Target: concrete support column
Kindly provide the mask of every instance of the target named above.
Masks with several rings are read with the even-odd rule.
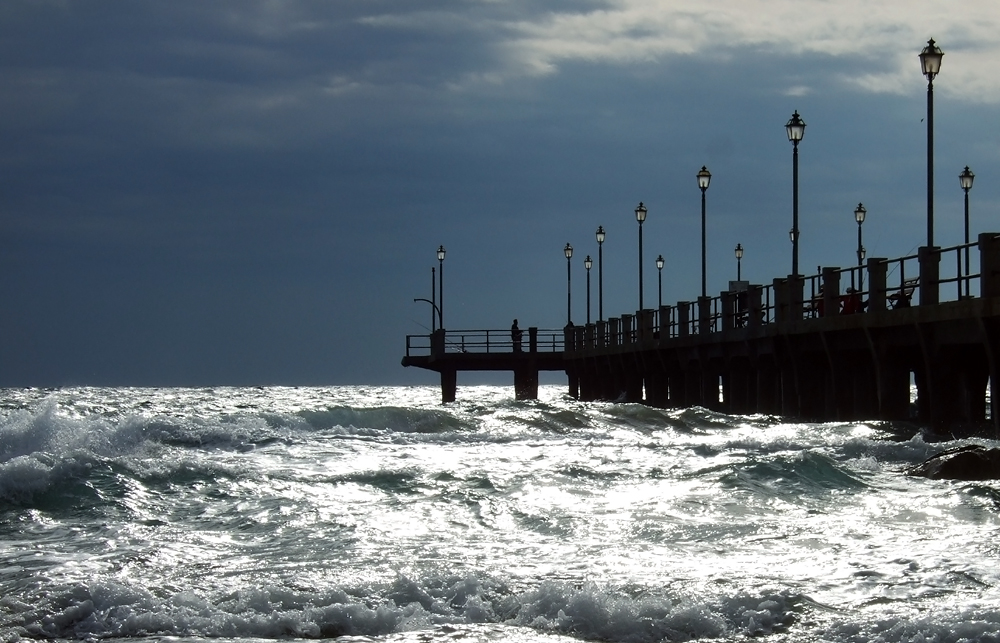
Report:
[[[457,390],[457,371],[454,369],[447,369],[440,372],[440,376],[442,396],[442,403],[450,403],[455,401]]]
[[[697,364],[688,363],[684,368],[684,391],[685,395],[684,402],[684,406],[706,406],[703,392],[702,381],[702,374]]]
[[[923,246],[918,249],[919,277],[919,306],[936,305],[939,301],[940,248]]]
[[[625,383],[626,401],[630,403],[639,403],[643,402],[643,390],[644,380],[640,365],[634,360],[638,360],[638,356],[634,354],[628,358],[629,362],[624,373]]]
[[[514,371],[515,400],[534,400],[538,398],[538,383],[539,379],[537,366],[534,367],[529,364]]]
[[[754,410],[758,413],[769,414],[781,414],[780,393],[780,373],[775,364],[769,360],[759,360],[756,366],[756,406]]]

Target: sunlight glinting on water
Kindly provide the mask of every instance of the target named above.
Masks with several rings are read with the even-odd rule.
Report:
[[[63,391],[6,390],[0,425],[0,567],[8,572],[0,582],[0,638],[51,636],[360,636],[367,640],[404,641],[415,628],[428,641],[446,641],[460,634],[473,640],[554,641],[560,634],[614,641],[653,641],[708,637],[734,640],[763,633],[798,641],[900,641],[947,636],[965,622],[969,641],[1000,636],[999,547],[995,542],[1000,492],[994,482],[965,484],[906,477],[906,469],[950,445],[927,442],[915,427],[860,423],[786,423],[768,416],[729,417],[700,409],[658,410],[638,405],[577,403],[555,387],[544,387],[539,402],[514,402],[503,387],[467,387],[453,405],[441,406],[434,388],[345,387],[324,389],[74,389]]]

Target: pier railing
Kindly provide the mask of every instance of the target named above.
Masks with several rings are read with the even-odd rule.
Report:
[[[860,314],[953,301],[980,296],[1000,296],[1000,234],[982,233],[976,242],[943,248],[920,248],[918,253],[896,258],[870,258],[861,266],[819,268],[816,274],[776,278],[769,284],[732,283],[736,288],[714,296],[638,311],[590,324],[551,330],[527,329],[519,345],[508,330],[459,330],[407,336],[407,356],[449,353],[509,353],[523,351],[554,353],[569,350],[625,346],[664,339],[731,331],[735,329],[848,314]],[[983,284],[980,266],[991,266],[987,284]],[[970,262],[976,264],[976,272],[971,269]]]
[[[510,329],[468,329],[439,331],[429,335],[406,335],[406,356],[428,355],[434,353],[475,353],[480,354],[525,352],[546,353],[555,353],[562,352],[564,348],[565,329],[538,329],[534,327],[520,330],[520,339],[516,340]],[[441,346],[435,345],[440,340]]]

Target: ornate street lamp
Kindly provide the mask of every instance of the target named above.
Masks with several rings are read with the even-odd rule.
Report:
[[[735,256],[737,260],[737,281],[741,281],[741,260],[743,256],[744,251],[742,246],[739,242],[735,249]]]
[[[701,297],[707,297],[706,284],[706,193],[711,180],[711,174],[704,165],[696,175],[698,186],[701,191]]]
[[[656,259],[655,263],[658,270],[658,308],[662,308],[662,269],[664,265],[664,259],[661,254]]]
[[[939,73],[944,53],[931,38],[919,55],[922,72],[928,80],[927,101],[927,234],[927,247],[934,247],[933,204],[933,79]]]
[[[863,290],[863,273],[861,269],[862,263],[864,259],[864,250],[862,242],[862,225],[866,219],[867,210],[860,202],[854,211],[854,217],[858,225],[857,257],[859,269],[858,272],[858,291]]]
[[[438,273],[439,283],[439,304],[438,308],[439,318],[439,328],[443,330],[444,329],[443,320],[443,263],[446,252],[444,246],[440,245],[437,251],[437,257],[439,261],[439,269]]]
[[[586,271],[587,285],[587,324],[589,325],[591,321],[590,311],[591,307],[590,286],[590,273],[593,263],[590,256],[588,254],[584,261]]]
[[[790,235],[793,247],[792,266],[792,276],[798,276],[798,239],[799,235],[798,216],[798,143],[803,139],[806,124],[795,110],[791,119],[786,124],[786,132],[788,140],[793,143],[793,221]]]
[[[599,226],[596,232],[596,237],[599,247],[599,254],[598,263],[599,273],[598,277],[599,283],[599,321],[603,321],[603,254],[602,249],[605,238],[605,233],[603,226]]]
[[[567,260],[567,326],[571,324],[571,263],[570,261],[573,254],[573,248],[568,242],[564,248],[564,254]]]
[[[969,208],[969,192],[972,188],[975,176],[967,165],[959,176],[960,184],[964,192],[964,242],[966,246],[964,251],[965,269],[965,296],[969,297],[969,280],[968,280],[970,256],[969,254],[970,250],[968,246],[970,239]]]
[[[647,208],[641,203],[636,207],[635,212],[636,219],[639,225],[638,242],[639,274],[639,311],[643,310],[643,264],[642,260],[643,252],[643,246],[642,227],[647,215]]]

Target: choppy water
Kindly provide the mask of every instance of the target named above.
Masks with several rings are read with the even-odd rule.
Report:
[[[539,402],[515,402],[508,387],[460,388],[460,402],[441,407],[437,388],[330,388],[0,390],[0,642],[31,638],[203,639],[341,638],[346,641],[510,641],[530,643],[581,640],[640,642],[764,637],[773,641],[1000,641],[1000,484],[932,481],[904,476],[906,468],[958,443],[929,441],[912,424],[789,424],[776,417],[718,415],[699,409],[661,411],[637,405],[576,402],[557,387],[543,387]]]

